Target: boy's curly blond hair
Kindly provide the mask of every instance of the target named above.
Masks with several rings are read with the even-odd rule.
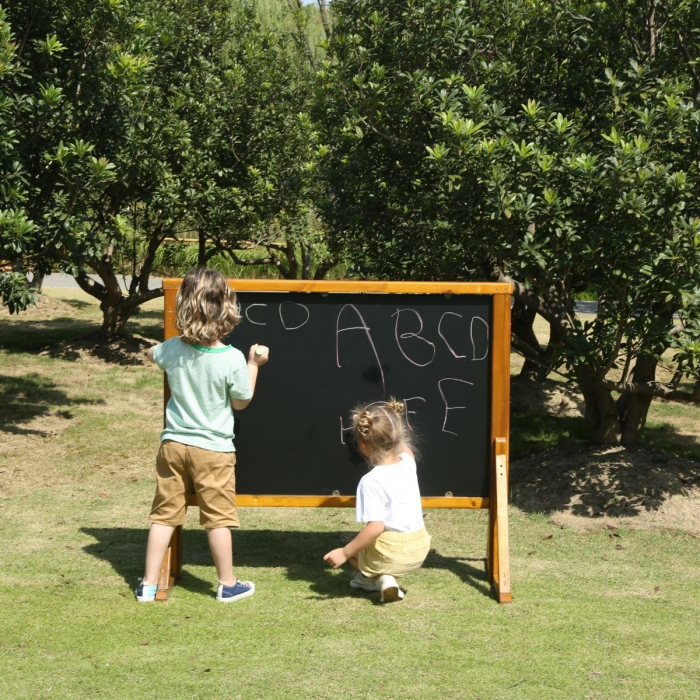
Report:
[[[186,274],[178,291],[176,303],[176,326],[180,332],[183,342],[190,344],[204,344],[213,343],[228,335],[241,320],[240,308],[235,294],[230,288],[223,275],[215,270],[200,267],[192,270]]]

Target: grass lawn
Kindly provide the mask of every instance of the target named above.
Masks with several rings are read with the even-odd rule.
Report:
[[[162,416],[162,376],[155,367],[117,365],[89,359],[63,359],[36,352],[43,346],[94,330],[100,312],[81,291],[48,289],[46,305],[22,319],[0,316],[0,599],[2,614],[0,698],[146,698],[195,699],[322,698],[385,699],[436,698],[570,700],[678,699],[698,697],[700,685],[700,636],[696,633],[700,599],[700,539],[680,529],[609,529],[601,525],[583,531],[553,524],[549,514],[510,508],[510,529],[513,605],[498,605],[491,596],[485,577],[486,512],[428,510],[426,519],[434,547],[423,569],[406,580],[406,600],[382,607],[374,595],[349,589],[349,571],[331,571],[322,563],[322,554],[352,538],[358,528],[351,509],[241,509],[242,528],[234,536],[236,574],[257,584],[254,597],[226,607],[214,602],[215,572],[195,508],[185,530],[185,572],[167,604],[138,605],[131,592],[143,571],[149,508],[154,488],[153,467]],[[700,455],[693,407],[672,416],[670,404],[655,405],[649,442],[688,455]],[[560,421],[513,416],[513,438],[521,440],[523,454],[547,446],[584,440],[579,417]],[[145,337],[158,337],[162,300],[148,303],[132,328]]]

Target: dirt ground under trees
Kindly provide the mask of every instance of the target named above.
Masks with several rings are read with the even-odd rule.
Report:
[[[552,449],[512,462],[510,476],[511,489],[510,504],[526,512],[542,512],[549,515],[553,523],[583,531],[603,527],[656,528],[680,529],[700,537],[700,463],[641,446],[621,446],[577,445]],[[514,380],[512,384],[512,411],[545,413],[553,419],[581,415],[583,400],[574,387],[550,380],[539,384]]]

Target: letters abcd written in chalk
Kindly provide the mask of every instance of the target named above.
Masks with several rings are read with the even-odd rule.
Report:
[[[457,496],[485,497],[489,496],[491,348],[492,297],[479,295],[381,294],[238,292],[244,319],[228,340],[241,349],[256,343],[270,347],[273,358],[259,378],[254,399],[246,410],[236,415],[236,447],[241,465],[237,471],[238,493],[270,493],[270,483],[279,495],[309,495],[354,494],[359,479],[367,468],[349,440],[349,416],[353,406],[393,398],[406,402],[408,423],[418,437],[420,483],[422,496],[444,496],[448,491]]]

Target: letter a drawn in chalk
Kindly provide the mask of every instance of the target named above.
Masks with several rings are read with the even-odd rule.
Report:
[[[341,368],[339,352],[339,336],[340,332],[359,330],[364,332],[373,352],[381,378],[383,393],[386,393],[385,379],[383,371],[375,345],[371,336],[370,329],[359,310],[352,304],[347,304],[340,309],[336,323],[336,357],[337,367]],[[344,311],[349,308],[354,311],[362,325],[340,328],[340,318]]]

